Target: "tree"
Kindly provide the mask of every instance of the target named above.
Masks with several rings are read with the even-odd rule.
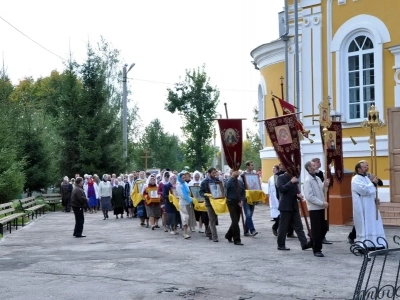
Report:
[[[15,137],[14,129],[18,119],[18,111],[15,103],[10,101],[10,96],[13,92],[14,88],[6,73],[4,65],[0,73],[0,110],[1,114],[0,131],[0,138],[1,142],[0,147],[0,204],[8,202],[22,193],[25,181],[25,172],[24,174],[25,158],[18,158],[18,153],[19,141]]]
[[[25,183],[25,189],[29,191],[37,191],[48,186],[51,182],[50,155],[49,150],[46,146],[45,135],[45,113],[42,108],[42,104],[38,95],[38,86],[31,77],[21,80],[10,95],[10,99],[17,107],[19,113],[18,120],[13,131],[19,142],[18,149],[18,156],[20,159],[24,158],[26,162],[24,171],[28,180]]]
[[[148,155],[151,156],[148,160],[148,167],[154,167],[162,169],[167,168],[179,170],[183,168],[183,154],[180,146],[181,144],[177,136],[166,133],[159,120],[155,119],[146,127],[143,134],[132,153],[133,161],[135,161],[136,169],[145,169],[145,159],[143,158],[145,151],[148,151]]]
[[[213,133],[213,128],[212,121],[216,115],[216,110],[219,100],[219,91],[211,86],[204,67],[202,69],[192,70],[186,70],[186,76],[184,81],[176,83],[173,89],[168,89],[168,96],[165,105],[165,109],[172,113],[178,111],[183,118],[184,122],[181,128],[185,137],[185,141],[183,145],[184,151],[184,159],[186,163],[190,168],[200,170],[203,168],[207,168],[207,164],[214,153],[211,144],[211,140]]]
[[[87,58],[80,66],[70,58],[67,68],[61,75],[60,84],[60,91],[54,104],[49,110],[56,118],[58,133],[61,139],[60,148],[61,153],[60,166],[64,175],[79,173],[98,174],[109,172],[125,172],[125,163],[122,158],[122,133],[121,110],[121,91],[120,82],[121,72],[117,71],[119,50],[111,49],[106,41],[102,39],[96,50],[88,43],[87,50]]]
[[[245,163],[247,161],[253,161],[255,166],[255,168],[261,168],[261,163],[260,154],[259,152],[262,146],[261,141],[258,135],[253,133],[248,129],[246,132],[246,140],[243,141],[243,150],[241,170],[246,168]]]

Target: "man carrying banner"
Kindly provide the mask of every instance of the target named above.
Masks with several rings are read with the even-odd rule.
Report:
[[[314,158],[310,161],[316,164],[316,171],[315,175],[321,179],[322,183],[324,183],[324,175],[322,171],[320,170],[321,166],[321,162],[319,158]],[[332,242],[327,240],[326,238],[326,234],[329,230],[329,225],[328,220],[324,220],[324,228],[323,232],[325,232],[322,239],[322,243],[325,244],[332,244]]]
[[[210,192],[209,183],[215,182],[219,182],[219,180],[216,176],[217,172],[215,168],[212,167],[207,170],[208,176],[201,183],[199,193],[199,195],[205,199],[205,206],[206,206],[209,219],[209,226],[206,227],[206,236],[208,236],[210,240],[213,240],[214,242],[218,242],[218,236],[216,227],[217,217],[217,216],[211,204],[210,200],[208,196],[204,195],[212,193]]]
[[[231,225],[228,231],[225,235],[225,237],[230,243],[232,242],[236,245],[244,245],[241,241],[240,234],[240,230],[239,223],[241,212],[242,203],[246,202],[245,190],[243,182],[240,180],[238,180],[239,175],[239,171],[233,171],[231,176],[225,185],[225,193],[227,200],[227,204],[229,211],[231,219]]]
[[[326,233],[326,229],[325,210],[329,205],[325,199],[324,190],[329,187],[329,179],[325,180],[324,183],[321,180],[316,174],[317,169],[318,171],[318,166],[315,162],[309,161],[305,164],[305,168],[308,173],[305,177],[304,186],[304,194],[307,201],[311,225],[312,239],[314,256],[319,257],[324,257],[322,250],[323,238]]]
[[[312,243],[307,241],[303,228],[299,211],[298,200],[303,202],[303,196],[298,191],[298,178],[290,174],[286,171],[286,167],[282,163],[281,168],[286,172],[278,177],[277,185],[279,190],[280,196],[279,202],[280,220],[278,231],[278,236],[277,240],[278,246],[277,250],[291,250],[285,246],[286,236],[289,224],[293,227],[301,244],[302,249],[305,250],[312,247]]]

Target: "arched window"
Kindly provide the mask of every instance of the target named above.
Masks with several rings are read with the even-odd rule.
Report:
[[[335,83],[336,87],[336,91],[334,94],[336,110],[342,112],[343,116],[342,120],[348,122],[344,126],[350,127],[357,126],[366,118],[369,107],[374,103],[376,108],[381,112],[381,117],[384,118],[384,96],[383,73],[384,69],[383,60],[384,44],[391,41],[389,32],[385,24],[379,19],[373,16],[363,14],[353,17],[342,24],[335,34],[330,45],[330,52],[335,53],[336,63],[336,79]]]
[[[354,38],[351,42],[348,48],[348,95],[349,105],[348,116],[349,120],[355,119],[366,118],[369,108],[375,101],[375,82],[374,49],[374,45],[370,38],[364,35],[361,35]]]

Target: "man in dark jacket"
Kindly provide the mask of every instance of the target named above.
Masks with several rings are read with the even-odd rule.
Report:
[[[279,171],[274,175],[274,179],[276,192],[276,196],[279,202],[280,196],[279,190],[277,185],[278,179],[279,176],[285,173],[285,172],[282,168],[282,163],[280,163],[279,166]],[[279,215],[275,221],[274,219],[275,223],[273,227],[273,234],[277,236],[277,228],[279,228],[280,217]],[[287,237],[292,238],[296,238],[295,234],[294,236],[294,231],[291,225],[289,224],[287,233]]]
[[[209,186],[209,183],[218,182],[220,182],[218,178],[216,176],[217,172],[215,168],[211,168],[207,170],[208,176],[202,181],[200,186],[199,195],[205,199],[205,206],[206,206],[209,219],[209,226],[207,226],[206,231],[206,236],[207,236],[215,242],[218,242],[218,236],[216,226],[217,220],[217,216],[212,206],[211,205],[210,200],[208,196],[205,196],[205,193],[211,194]]]
[[[289,224],[291,225],[296,233],[302,248],[304,250],[311,248],[312,244],[308,242],[304,232],[299,211],[297,198],[301,201],[303,200],[303,196],[298,192],[298,179],[286,172],[278,177],[277,184],[280,196],[279,201],[280,221],[278,231],[278,236],[277,240],[278,246],[278,250],[291,250],[285,246],[286,236]],[[285,165],[281,164],[281,169],[286,171]]]
[[[235,245],[244,245],[241,241],[240,235],[240,231],[239,222],[241,213],[242,205],[246,200],[244,182],[238,179],[239,175],[239,171],[232,171],[232,177],[225,183],[225,193],[228,207],[231,219],[231,225],[225,237],[229,242],[232,242],[232,238]]]
[[[71,193],[73,189],[73,186],[70,182],[69,184],[69,180],[67,176],[65,176],[61,185],[60,191],[62,200],[62,204],[64,207],[63,213],[64,212],[70,212],[70,205],[71,197]]]
[[[83,185],[84,183],[82,178],[78,177],[75,182],[75,186],[71,194],[71,206],[73,210],[75,217],[75,222],[76,220],[73,236],[77,238],[86,237],[85,235],[82,235],[83,230],[84,218],[84,210],[87,206],[88,201],[86,197],[85,193],[83,189]]]

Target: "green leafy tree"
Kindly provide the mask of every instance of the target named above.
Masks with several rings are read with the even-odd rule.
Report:
[[[32,78],[26,78],[17,85],[10,96],[11,101],[16,104],[19,112],[18,122],[15,126],[14,133],[19,141],[18,154],[19,158],[24,158],[26,162],[24,170],[28,180],[25,183],[25,189],[29,191],[37,191],[50,185],[50,173],[51,169],[49,168],[51,159],[49,150],[46,146],[45,135],[45,115],[40,98],[37,93],[38,87]]]
[[[260,149],[262,148],[261,141],[258,135],[253,133],[249,130],[247,130],[246,133],[246,140],[243,141],[243,149],[242,162],[241,169],[246,169],[245,165],[246,161],[253,161],[256,169],[261,168]]]
[[[165,132],[163,127],[158,119],[154,119],[145,129],[142,136],[133,151],[132,157],[135,162],[136,169],[145,169],[145,160],[143,157],[146,150],[148,153],[148,167],[153,169],[153,167],[162,169],[166,168],[177,169],[182,169],[184,164],[183,159],[183,154],[181,148],[181,144],[178,137],[174,135],[171,135]]]
[[[212,158],[214,153],[211,143],[211,139],[213,134],[213,128],[212,121],[216,114],[216,110],[219,100],[219,91],[211,85],[204,68],[195,70],[186,70],[185,80],[180,82],[176,83],[173,89],[168,89],[168,94],[167,101],[164,108],[171,113],[179,112],[183,119],[183,125],[181,128],[185,138],[183,145],[185,163],[192,169],[200,170],[207,167],[207,165]]]

